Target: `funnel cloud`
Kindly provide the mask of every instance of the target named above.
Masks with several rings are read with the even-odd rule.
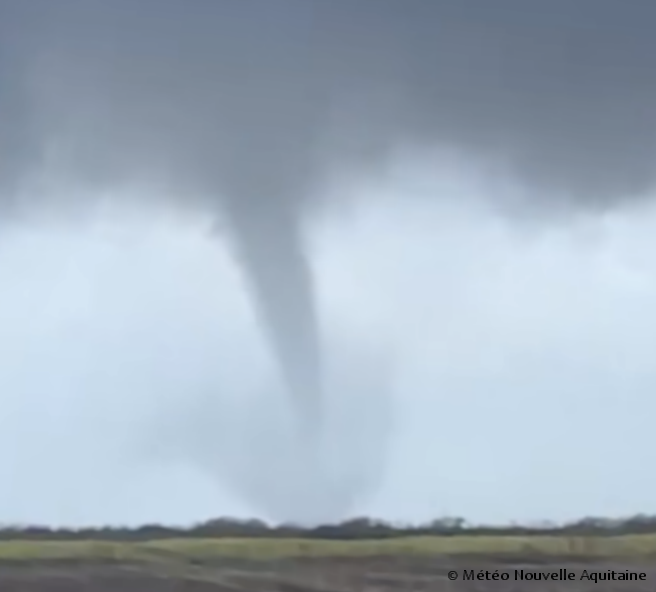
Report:
[[[614,0],[404,0],[353,0],[345,3],[316,0],[198,0],[191,5],[183,0],[0,0],[0,209],[6,220],[44,206],[72,210],[131,183],[150,187],[139,201],[202,213],[220,219],[245,282],[300,424],[328,430],[322,408],[329,405],[322,336],[307,236],[310,221],[347,197],[327,197],[326,184],[344,171],[373,172],[399,150],[439,147],[461,154],[481,168],[511,178],[524,187],[520,206],[541,212],[607,209],[648,192],[654,182],[656,147],[656,82],[652,69],[656,46],[656,5]],[[29,184],[43,178],[52,179],[61,189],[35,200]],[[320,469],[312,479],[321,488]]]

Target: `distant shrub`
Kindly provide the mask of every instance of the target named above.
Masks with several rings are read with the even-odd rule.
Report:
[[[353,519],[337,524],[330,524],[307,528],[291,524],[271,525],[259,520],[242,520],[226,517],[214,519],[187,527],[174,527],[154,524],[137,527],[53,528],[38,526],[6,526],[0,529],[0,540],[33,540],[38,541],[59,540],[139,541],[190,538],[294,538],[329,540],[379,540],[403,537],[464,535],[471,536],[540,536],[548,535],[574,537],[632,535],[656,533],[656,516],[638,515],[623,519],[616,519],[589,517],[568,524],[514,525],[471,525],[461,518],[446,517],[421,525],[400,525],[365,517]]]

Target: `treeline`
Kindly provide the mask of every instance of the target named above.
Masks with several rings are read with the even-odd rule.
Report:
[[[567,524],[552,524],[492,526],[470,524],[463,518],[443,518],[421,525],[399,525],[369,518],[352,519],[338,524],[304,528],[290,524],[270,525],[258,520],[242,520],[230,518],[219,518],[188,527],[172,527],[154,524],[137,527],[57,528],[34,526],[6,526],[0,529],[0,540],[80,540],[135,541],[176,538],[296,538],[334,540],[377,540],[413,536],[534,536],[538,535],[573,536],[609,536],[656,533],[656,516],[639,515],[625,519],[586,518]]]

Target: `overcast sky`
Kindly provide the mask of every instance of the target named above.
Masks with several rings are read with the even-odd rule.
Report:
[[[313,519],[343,515],[345,508],[390,519],[423,520],[450,513],[476,521],[536,520],[656,512],[651,494],[654,320],[654,206],[656,4],[634,0],[194,0],[125,0],[0,0],[0,398],[0,522],[90,523],[197,520],[218,514]],[[323,451],[299,444],[288,402],[320,385],[321,339],[326,349],[326,437]],[[315,267],[317,311],[314,304],[308,261]]]
[[[364,347],[393,344],[395,384],[393,391],[394,423],[383,485],[358,510],[392,519],[420,520],[450,513],[481,521],[567,519],[589,514],[616,515],[656,511],[652,495],[655,403],[656,293],[656,211],[648,200],[610,213],[557,222],[509,222],[489,208],[489,197],[509,193],[508,184],[481,177],[461,165],[427,169],[414,157],[411,167],[400,164],[387,175],[349,185],[362,198],[359,205],[335,211],[316,221],[313,242],[324,318],[336,340]],[[0,463],[2,521],[62,523],[184,522],[216,515],[246,516],[260,513],[223,484],[213,471],[188,459],[166,429],[227,446],[241,463],[253,460],[242,441],[245,425],[264,425],[286,401],[272,384],[271,367],[237,272],[220,241],[207,235],[205,220],[171,214],[154,217],[117,210],[87,223],[68,226],[39,222],[3,229],[0,253],[2,333]],[[229,420],[244,409],[244,395],[269,389],[247,423]],[[361,415],[372,404],[365,393],[352,392],[350,405]],[[209,392],[220,436],[202,418]]]

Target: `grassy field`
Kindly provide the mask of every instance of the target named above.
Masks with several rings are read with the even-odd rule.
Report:
[[[302,539],[199,539],[193,538],[135,542],[79,541],[0,541],[0,561],[81,560],[149,561],[156,560],[199,561],[226,558],[264,560],[291,558],[326,557],[352,557],[422,555],[491,554],[565,556],[627,557],[656,555],[656,535],[629,535],[612,537],[576,537],[540,536],[520,537],[502,536],[496,537],[472,536],[428,537],[401,538],[378,541],[333,541]]]

